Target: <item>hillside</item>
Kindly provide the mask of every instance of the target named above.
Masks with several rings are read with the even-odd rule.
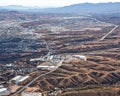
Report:
[[[78,12],[87,13],[117,13],[115,12],[119,13],[120,11],[120,10],[117,9],[120,9],[120,3],[99,3],[95,4],[89,3],[85,3],[81,4],[77,4],[69,6],[63,7],[61,11],[66,12],[80,13]]]
[[[86,3],[76,4],[68,6],[55,8],[47,8],[33,7],[19,6],[15,5],[5,6],[1,6],[0,9],[3,9],[11,11],[11,10],[18,11],[27,12],[25,11],[30,12],[35,12],[50,13],[93,13],[91,14],[96,13],[98,14],[101,13],[107,14],[105,13],[109,14],[107,13],[120,13],[120,10],[117,9],[120,9],[120,2],[113,3],[109,2],[110,3],[95,3],[97,4],[90,3]]]
[[[5,81],[4,86],[10,86],[11,90],[14,85],[19,86],[18,90],[13,88],[14,92],[9,94],[20,93],[24,90],[25,92],[29,87],[32,91],[28,92],[39,92],[48,94],[47,96],[65,96],[119,96],[120,94],[120,32],[120,16],[119,7],[120,3],[106,3],[94,4],[86,3],[84,4],[78,4],[64,7],[60,8],[42,9],[38,8],[32,8],[30,11],[28,7],[20,6],[9,6],[1,7],[0,16],[0,72],[1,76],[0,83]],[[30,78],[24,81],[19,84],[10,83],[11,79],[18,75],[30,76]],[[80,58],[80,56],[81,56],[87,59]],[[73,15],[73,12],[78,13]],[[33,87],[37,90],[32,90]],[[31,13],[33,12],[39,12],[37,13]],[[82,14],[86,12],[88,14]],[[7,96],[12,96],[11,94]],[[66,14],[59,14],[64,13]]]

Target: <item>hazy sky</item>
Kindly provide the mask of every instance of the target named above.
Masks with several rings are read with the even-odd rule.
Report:
[[[53,7],[57,7],[69,5],[74,4],[88,2],[92,3],[105,2],[120,2],[120,0],[0,0],[0,6],[9,5],[17,5],[30,6],[34,6],[47,7],[51,7],[52,6]]]

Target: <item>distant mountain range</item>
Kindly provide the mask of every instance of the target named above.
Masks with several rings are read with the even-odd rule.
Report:
[[[7,11],[5,10],[12,11],[22,11],[27,12],[25,11],[30,12],[35,12],[50,13],[94,13],[92,14],[97,13],[120,13],[120,2],[116,2],[114,3],[111,2],[107,3],[95,3],[97,4],[90,3],[86,3],[76,4],[68,6],[56,8],[48,8],[32,7],[20,6],[14,5],[6,6],[2,6],[0,7],[0,11]]]

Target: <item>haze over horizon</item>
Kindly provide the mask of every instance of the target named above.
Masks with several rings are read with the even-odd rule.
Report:
[[[41,0],[34,0],[36,1],[32,0],[29,0],[29,3],[28,0],[21,0],[23,1],[19,0],[0,0],[0,6],[15,5],[30,6],[37,6],[42,8],[43,6],[43,8],[52,7],[61,7],[70,5],[74,4],[85,3],[100,3],[115,2],[120,2],[119,0],[108,0],[104,1],[104,0],[99,1],[93,0],[83,0],[85,1],[79,0],[70,0],[72,1],[68,0],[43,0],[45,1]]]

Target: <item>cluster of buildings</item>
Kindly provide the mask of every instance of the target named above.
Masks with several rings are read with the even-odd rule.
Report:
[[[23,92],[22,91],[21,96],[43,96],[42,93],[38,92]]]
[[[23,76],[20,75],[16,76],[12,79],[11,80],[12,83],[16,84],[20,84],[25,81],[29,79],[27,78],[31,77],[27,75],[28,76]]]
[[[30,62],[39,61],[48,61],[52,60],[57,61],[61,60],[62,56],[58,55],[52,55],[48,56],[37,58],[30,59]]]
[[[85,61],[87,61],[87,57],[83,55],[68,55],[65,57],[68,62],[72,60],[79,59]]]
[[[43,69],[44,70],[44,69],[48,69],[48,70],[55,69],[56,68],[57,64],[60,60],[62,60],[62,56],[59,55],[59,56],[58,55],[49,55],[50,56],[40,57],[40,58],[33,58],[33,59],[30,59],[30,62],[36,62],[36,61],[48,61],[48,62],[51,61],[51,62],[54,61],[54,63],[51,64],[51,63],[48,63],[48,64],[41,64],[36,66],[37,69]],[[55,64],[54,64],[55,63]]]
[[[4,96],[9,94],[9,89],[7,88],[2,85],[0,85],[0,96]]]
[[[11,83],[12,85],[16,84],[14,85],[19,85],[23,83],[23,82],[27,82],[27,80],[28,80],[30,76],[24,76],[18,75],[16,76],[9,81],[10,86],[9,84],[7,88],[7,85],[6,88],[4,84],[0,84],[0,96],[9,96],[9,95],[13,89],[12,90]],[[25,94],[24,96],[26,96]]]
[[[42,61],[46,61],[50,62],[54,61],[54,63],[49,63],[47,64],[48,63],[39,64],[34,68],[32,69],[40,70],[38,69],[43,70],[47,70],[45,69],[51,70],[57,68],[57,63],[61,61],[64,56],[58,55],[50,55],[46,56],[38,58],[34,58],[29,60],[31,62]],[[28,75],[23,74],[25,75],[19,75],[21,74],[17,75],[17,74],[12,77],[11,78],[13,79],[10,79],[9,83],[13,85],[19,85],[17,86],[25,84],[26,81],[27,83],[30,79],[30,76]],[[68,61],[70,60],[79,59],[85,61],[87,61],[87,57],[83,55],[66,55],[66,57],[65,57]],[[8,88],[10,87],[6,88],[2,85],[0,85],[0,95],[3,94],[1,95],[5,94],[5,95],[10,93],[10,88]],[[23,91],[22,96],[42,96],[41,93],[33,93],[35,92],[31,93],[30,92],[28,93],[24,92]],[[17,67],[18,66],[14,66],[14,63],[10,63],[2,66],[6,68],[11,68],[13,69]],[[57,93],[53,93],[53,94],[57,94],[58,92]],[[30,68],[26,69],[29,70],[29,69]]]

